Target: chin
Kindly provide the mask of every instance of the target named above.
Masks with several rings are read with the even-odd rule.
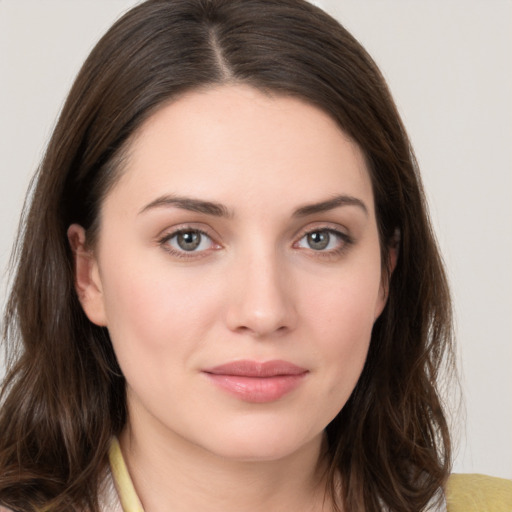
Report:
[[[287,428],[283,425],[278,426],[274,425],[252,425],[244,429],[237,429],[233,431],[216,432],[211,430],[210,435],[203,445],[207,450],[223,458],[233,460],[251,462],[277,461],[311,449],[318,450],[321,444],[323,436],[323,430],[315,435],[306,435],[305,432]]]

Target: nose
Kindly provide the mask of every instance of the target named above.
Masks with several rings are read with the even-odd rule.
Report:
[[[290,272],[286,272],[286,265],[274,254],[258,254],[238,262],[236,270],[229,276],[229,303],[227,313],[227,325],[230,330],[250,335],[257,338],[262,338],[285,333],[294,329],[297,321],[297,313],[294,298],[294,284]]]

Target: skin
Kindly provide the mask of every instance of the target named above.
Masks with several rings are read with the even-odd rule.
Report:
[[[327,510],[332,504],[324,501],[322,444],[324,429],[345,404],[360,375],[367,354],[372,326],[385,305],[386,291],[383,282],[372,186],[362,153],[326,113],[298,99],[263,94],[245,85],[227,85],[189,93],[163,107],[143,125],[133,142],[122,175],[102,204],[99,237],[93,249],[87,248],[84,229],[74,224],[68,234],[76,258],[76,287],[85,312],[93,323],[107,327],[127,383],[129,420],[120,440],[134,483],[147,512],[200,510]],[[258,404],[233,396],[210,381],[203,369],[241,359],[254,361],[285,360],[308,370],[298,387],[276,400]],[[220,204],[225,212],[189,211],[190,203],[173,204],[168,200],[179,196]],[[200,237],[201,242],[195,251],[183,250],[176,230]],[[346,199],[316,212],[303,210],[305,205],[325,203],[340,195]],[[329,239],[328,246],[312,245],[318,238]]]

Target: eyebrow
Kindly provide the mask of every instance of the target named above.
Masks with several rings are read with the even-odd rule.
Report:
[[[184,210],[196,212],[218,217],[230,218],[234,216],[232,212],[224,204],[187,197],[169,195],[165,195],[156,199],[144,207],[139,213],[140,214],[152,209],[162,207],[176,207]],[[294,211],[293,217],[304,217],[328,211],[343,206],[354,206],[359,207],[368,217],[368,209],[363,201],[352,196],[344,195],[339,195],[328,200],[316,203],[308,204],[300,207]]]
[[[232,212],[225,206],[219,203],[186,197],[170,195],[165,195],[156,199],[144,207],[139,213],[140,214],[152,209],[160,207],[176,207],[184,210],[196,212],[219,217],[233,217]]]
[[[344,195],[339,195],[328,200],[316,203],[305,205],[296,210],[293,215],[295,217],[303,217],[328,211],[343,206],[354,206],[358,207],[368,216],[369,212],[367,207],[363,201],[352,196]]]

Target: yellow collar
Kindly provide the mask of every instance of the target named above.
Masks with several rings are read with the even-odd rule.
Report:
[[[143,507],[137,495],[123,457],[117,437],[113,437],[112,440],[109,451],[109,461],[112,475],[117,492],[118,492],[123,512],[144,512]]]

